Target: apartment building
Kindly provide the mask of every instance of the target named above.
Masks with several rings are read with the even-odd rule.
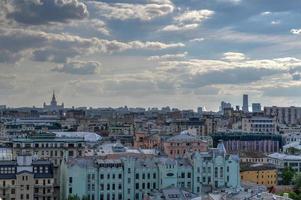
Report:
[[[234,155],[227,155],[222,144],[217,148],[211,149],[207,152],[195,152],[185,158],[179,159],[164,157],[155,157],[151,159],[145,159],[130,157],[121,157],[117,159],[81,158],[68,160],[61,165],[62,177],[61,184],[61,198],[65,198],[71,195],[77,195],[80,197],[88,197],[89,200],[130,200],[134,199],[138,200],[142,200],[145,194],[150,194],[154,191],[174,186],[176,187],[185,188],[190,192],[199,194],[203,191],[211,191],[217,188],[236,188],[240,187],[239,165],[239,158]]]
[[[300,124],[301,120],[301,107],[292,107],[294,106],[288,107],[281,107],[273,106],[271,107],[264,107],[264,111],[265,115],[271,116],[275,116],[277,120],[277,122],[281,124],[294,125]]]
[[[256,133],[276,133],[277,131],[277,127],[276,118],[274,117],[250,116],[252,117],[246,117],[242,118],[242,130],[243,132]]]
[[[17,156],[16,160],[4,160],[0,161],[0,197],[4,200],[55,200],[53,193],[54,191],[54,182],[53,165],[50,161],[42,160],[35,160],[32,156],[26,155]]]
[[[196,152],[194,151],[201,152],[206,152],[208,148],[208,146],[207,142],[195,136],[191,135],[187,132],[183,132],[180,134],[172,137],[163,142],[164,147],[164,151],[167,156],[174,158],[179,158],[183,157],[186,153],[191,152]]]

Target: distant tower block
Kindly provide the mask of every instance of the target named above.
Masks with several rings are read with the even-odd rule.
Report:
[[[242,110],[245,112],[249,112],[248,97],[247,93],[246,95],[245,93],[243,96],[243,105]]]

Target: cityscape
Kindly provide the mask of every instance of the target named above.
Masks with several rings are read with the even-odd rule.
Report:
[[[228,102],[222,101],[218,112],[204,111],[201,106],[194,110],[183,110],[168,107],[156,108],[130,108],[126,107],[112,108],[66,108],[63,103],[58,103],[54,90],[48,103],[44,102],[40,107],[29,107],[11,108],[4,105],[0,106],[0,142],[0,197],[7,200],[26,199],[56,200],[60,199],[119,200],[195,199],[221,200],[228,199],[290,199],[293,194],[297,200],[299,196],[295,191],[301,168],[301,107],[285,107],[271,106],[262,108],[260,103],[249,104],[249,94],[242,95],[242,106],[233,106]]]
[[[0,0],[0,200],[301,200],[301,20],[301,0],[94,0]]]

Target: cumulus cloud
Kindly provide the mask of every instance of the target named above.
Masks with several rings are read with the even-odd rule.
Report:
[[[290,31],[292,34],[299,35],[301,34],[301,29],[291,29]]]
[[[79,75],[89,75],[96,74],[100,72],[100,69],[101,63],[94,61],[71,61],[52,69],[52,71],[60,72],[65,73]]]
[[[214,13],[214,11],[208,10],[194,10],[190,11],[187,11],[175,17],[174,18],[174,22],[176,23],[168,25],[162,28],[160,31],[168,31],[166,32],[175,31],[186,31],[193,30],[199,27],[200,24],[205,20],[211,17]]]
[[[245,60],[246,58],[246,57],[243,53],[235,52],[227,52],[223,54],[223,58],[224,60],[233,61],[238,61]]]
[[[88,16],[88,12],[87,7],[84,3],[78,0],[10,0],[12,1],[7,1],[10,5],[12,9],[8,12],[7,17],[16,21],[17,22],[25,24],[34,25],[44,24],[52,22],[64,22],[69,20],[82,19]]]
[[[195,29],[200,25],[198,24],[174,24],[170,25],[163,27],[161,31],[171,32],[172,31],[186,31]]]
[[[138,4],[120,3],[116,3],[94,2],[90,2],[90,4],[93,4],[97,9],[98,14],[109,19],[127,20],[132,19],[137,19],[143,21],[148,21],[158,17],[164,16],[174,11],[174,6],[169,2],[171,1],[160,1],[156,0],[158,1],[151,1],[151,3],[147,4]]]
[[[182,23],[189,23],[193,22],[195,23],[199,23],[211,17],[214,13],[214,11],[203,9],[205,10],[197,10],[187,11],[180,15],[174,18],[175,20],[176,21]]]

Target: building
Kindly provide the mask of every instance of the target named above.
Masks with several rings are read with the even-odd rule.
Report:
[[[276,133],[277,131],[277,127],[276,118],[272,117],[253,116],[249,116],[251,117],[243,117],[242,120],[242,131],[252,133],[250,132],[257,133]]]
[[[222,140],[225,146],[226,150],[230,153],[234,153],[238,154],[242,152],[264,153],[268,153],[279,152],[281,148],[282,150],[283,143],[281,135],[264,133],[255,133],[235,132],[220,132],[211,135],[213,140],[213,145],[214,147]]]
[[[186,132],[183,132],[180,134],[172,137],[163,142],[164,148],[164,153],[170,157],[175,158],[179,158],[183,157],[186,153],[191,152],[206,152],[208,148],[208,146],[207,142],[195,136],[193,136]]]
[[[231,103],[229,103],[222,101],[220,106],[220,110],[223,114],[224,112],[224,110],[227,109],[232,108],[232,107]]]
[[[166,188],[156,191],[155,191],[148,195],[148,194],[145,195],[143,199],[144,200],[164,200],[168,199],[185,200],[197,200],[202,198],[198,195],[185,190],[183,189],[185,188],[178,188],[174,186],[171,187]]]
[[[44,102],[43,106],[44,110],[52,112],[57,112],[64,109],[64,103],[63,103],[60,105],[58,105],[56,100],[55,93],[53,90],[53,94],[52,99],[49,105],[48,105]]]
[[[253,113],[257,113],[262,111],[261,108],[261,104],[259,103],[252,103],[252,111]]]
[[[211,149],[207,152],[195,152],[184,158],[180,159],[176,159],[164,157],[156,157],[149,159],[144,159],[129,157],[122,157],[118,159],[102,159],[94,157],[71,159],[61,165],[62,176],[61,185],[61,198],[63,199],[72,194],[81,197],[87,195],[89,199],[110,200],[108,199],[121,200],[142,200],[146,194],[150,194],[154,191],[156,191],[171,187],[185,188],[189,192],[200,194],[205,191],[211,191],[217,188],[240,188],[239,164],[239,160],[238,156],[232,155],[227,155],[221,143],[218,148]]]
[[[294,132],[292,133],[288,133],[283,135],[286,145],[287,144],[294,142],[301,142],[301,133],[299,132]]]
[[[242,152],[239,154],[240,158],[240,163],[253,163],[264,164],[268,164],[268,160],[267,156],[263,153],[257,152]]]
[[[271,116],[275,116],[279,124],[293,125],[297,125],[300,124],[301,120],[301,107],[281,107],[273,106],[271,107],[264,107],[264,111],[265,115]]]
[[[268,155],[268,162],[271,164],[275,165],[278,170],[278,181],[281,185],[282,181],[281,174],[283,169],[287,167],[290,167],[298,173],[300,173],[301,171],[301,156],[299,155],[292,155],[281,153],[273,153]]]
[[[243,97],[243,103],[242,110],[247,113],[248,112],[249,112],[248,96],[247,94],[246,94],[244,94]]]
[[[55,200],[54,193],[54,181],[53,166],[50,161],[42,160],[36,160],[31,156],[25,155],[17,156],[16,160],[5,160],[0,161],[0,197],[4,200],[20,200],[24,199],[37,200]]]
[[[35,134],[24,137],[19,137],[12,139],[13,153],[13,158],[16,158],[20,154],[24,153],[32,155],[37,156],[42,159],[47,159],[51,160],[54,164],[54,166],[58,166],[63,159],[73,158],[82,155],[85,141],[84,138],[78,137],[56,137],[56,134],[52,133],[42,133],[40,134]]]
[[[139,148],[151,149],[154,148],[163,149],[163,146],[160,135],[155,133],[156,134],[148,134],[144,132],[136,132],[134,138],[134,147]]]
[[[254,183],[264,185],[268,188],[270,188],[276,185],[277,185],[278,181],[277,174],[278,172],[275,166],[271,164],[261,164],[255,163],[257,164],[244,164],[240,166],[240,173],[241,181],[245,181]]]
[[[58,194],[59,188],[59,179],[60,175],[59,166],[64,159],[68,159],[77,157],[83,155],[84,147],[84,138],[72,137],[58,137],[53,133],[42,133],[40,134],[36,134],[23,137],[14,138],[12,141],[13,159],[16,159],[18,155],[26,154],[35,156],[41,159],[48,160],[52,162],[54,166],[53,172],[54,174],[54,188],[55,190],[54,195],[56,199]]]

